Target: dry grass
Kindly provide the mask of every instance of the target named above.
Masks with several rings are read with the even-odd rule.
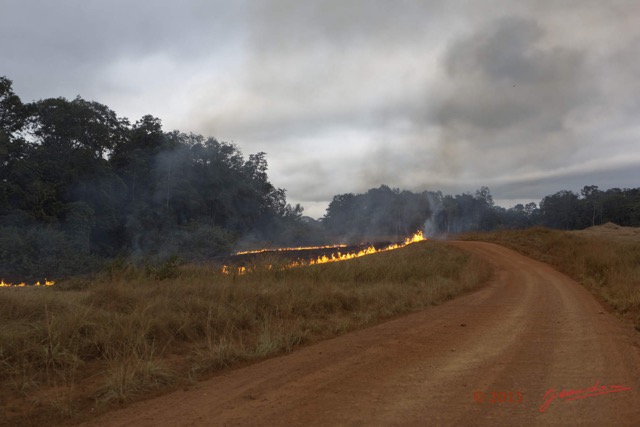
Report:
[[[402,249],[338,263],[284,270],[255,267],[255,271],[246,275],[222,275],[214,267],[184,266],[165,280],[151,279],[149,273],[124,264],[89,282],[77,279],[46,289],[0,289],[0,424],[34,424],[69,421],[69,417],[84,417],[91,409],[100,412],[110,405],[160,390],[170,389],[172,384],[183,384],[232,366],[290,351],[297,346],[330,337],[404,313],[441,302],[481,285],[491,274],[487,264],[457,249],[435,242],[424,242]]]
[[[468,234],[464,238],[470,240],[479,240],[496,243],[513,249],[530,257],[550,264],[582,284],[605,301],[615,310],[620,313],[626,313],[634,318],[636,330],[640,331],[640,239],[631,239],[610,233],[602,233],[602,226],[580,232],[568,232],[539,228],[517,231],[503,231],[491,233]]]

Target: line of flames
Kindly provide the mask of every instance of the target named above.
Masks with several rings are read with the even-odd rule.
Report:
[[[46,279],[45,279],[43,283],[39,281],[35,283],[32,285],[28,285],[27,283],[23,282],[16,284],[8,283],[3,280],[5,279],[0,279],[0,287],[19,287],[40,286],[53,286],[55,283],[55,281],[50,281]]]
[[[299,247],[285,248],[263,249],[237,252],[233,255],[258,254],[268,252],[275,252],[296,251],[303,250],[326,249],[332,249],[343,248],[347,246],[346,244],[335,244],[337,245],[317,246]]]
[[[381,249],[376,249],[373,245],[356,252],[345,253],[337,252],[333,253],[329,256],[325,255],[312,259],[304,261],[294,261],[286,265],[284,268],[290,268],[313,265],[344,261],[372,254],[389,251],[402,248],[414,243],[426,240],[421,230],[413,235],[412,237],[406,238],[404,242],[393,244]],[[346,247],[346,245],[337,245],[335,246],[301,248],[284,248],[276,250],[262,249],[264,250],[239,253],[236,254],[255,253],[261,253],[271,251],[279,251],[311,249],[320,249]],[[238,267],[235,272],[238,274],[244,274],[249,271],[244,267]],[[226,265],[220,270],[224,274],[229,274],[233,271]],[[271,265],[267,267],[271,270]]]
[[[289,268],[320,264],[343,261],[377,253],[393,250],[405,247],[410,244],[426,240],[421,230],[411,237],[407,238],[404,242],[390,245],[385,248],[376,249],[373,245],[357,252],[342,253],[338,251],[328,256],[326,255],[305,261],[293,261],[284,267]],[[348,246],[342,243],[337,245],[288,248],[270,249],[266,249],[238,252],[234,255],[253,254],[268,252],[278,252],[304,250],[325,249],[336,249]],[[51,286],[55,285],[55,281],[50,281],[45,279],[43,283],[39,281],[30,286],[24,282],[14,284],[5,282],[4,279],[0,279],[0,287],[8,287]],[[244,267],[239,267],[235,270],[237,274],[244,274],[249,271]],[[230,274],[231,272],[229,267],[225,265],[222,268],[221,272],[225,274]]]

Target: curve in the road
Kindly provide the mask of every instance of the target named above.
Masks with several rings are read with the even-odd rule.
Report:
[[[579,284],[545,264],[530,259],[500,246],[479,242],[452,242],[456,246],[485,258],[494,265],[496,273],[490,283],[481,289],[438,306],[419,311],[382,324],[303,348],[290,354],[224,373],[189,390],[176,392],[113,412],[90,423],[95,426],[327,425],[449,425],[453,426],[534,425],[640,426],[640,336],[626,323],[609,313]]]

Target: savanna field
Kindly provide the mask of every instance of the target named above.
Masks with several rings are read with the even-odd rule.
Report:
[[[156,427],[228,425],[373,425],[414,426],[640,425],[640,158],[638,110],[640,17],[637,2],[447,1],[138,1],[134,7],[105,1],[68,2],[5,0],[0,17],[0,427]]]
[[[484,261],[441,242],[431,240],[347,261],[291,268],[290,260],[271,253],[253,262],[246,273],[222,272],[219,265],[166,263],[153,269],[116,262],[96,276],[69,278],[51,286],[0,288],[0,322],[0,372],[2,404],[0,422],[4,425],[41,425],[45,420],[59,424],[78,421],[138,399],[149,397],[181,387],[190,387],[219,372],[293,350],[298,347],[383,321],[392,317],[437,304],[484,285],[491,276],[491,267]],[[540,228],[464,235],[464,239],[494,242],[549,264],[583,284],[613,310],[635,321],[636,328],[640,331],[640,243],[633,228],[607,225],[578,232],[566,232]]]
[[[219,266],[187,265],[168,265],[153,271],[127,264],[114,265],[94,278],[72,278],[50,287],[2,288],[0,294],[0,319],[3,325],[0,334],[1,421],[3,425],[37,425],[54,420],[61,424],[103,411],[131,400],[195,383],[222,370],[290,351],[301,345],[324,339],[443,301],[480,286],[491,276],[490,267],[479,259],[439,242],[428,241],[409,245],[402,249],[370,255],[348,261],[294,268],[278,268],[279,258],[271,257],[253,265],[249,274],[222,274]]]

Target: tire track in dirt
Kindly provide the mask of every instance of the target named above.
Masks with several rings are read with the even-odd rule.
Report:
[[[640,425],[640,337],[629,324],[606,312],[590,293],[578,284],[549,266],[493,244],[478,242],[451,242],[456,246],[485,258],[495,266],[495,275],[489,284],[480,290],[445,303],[362,330],[300,349],[290,354],[225,373],[185,391],[179,391],[115,411],[90,422],[90,426],[329,425],[559,425]],[[543,414],[539,410],[548,389],[585,389],[599,380],[601,386],[623,385],[632,389],[571,401],[555,399]],[[522,392],[523,402],[489,403],[494,392]],[[484,403],[476,403],[474,392],[483,391]]]

